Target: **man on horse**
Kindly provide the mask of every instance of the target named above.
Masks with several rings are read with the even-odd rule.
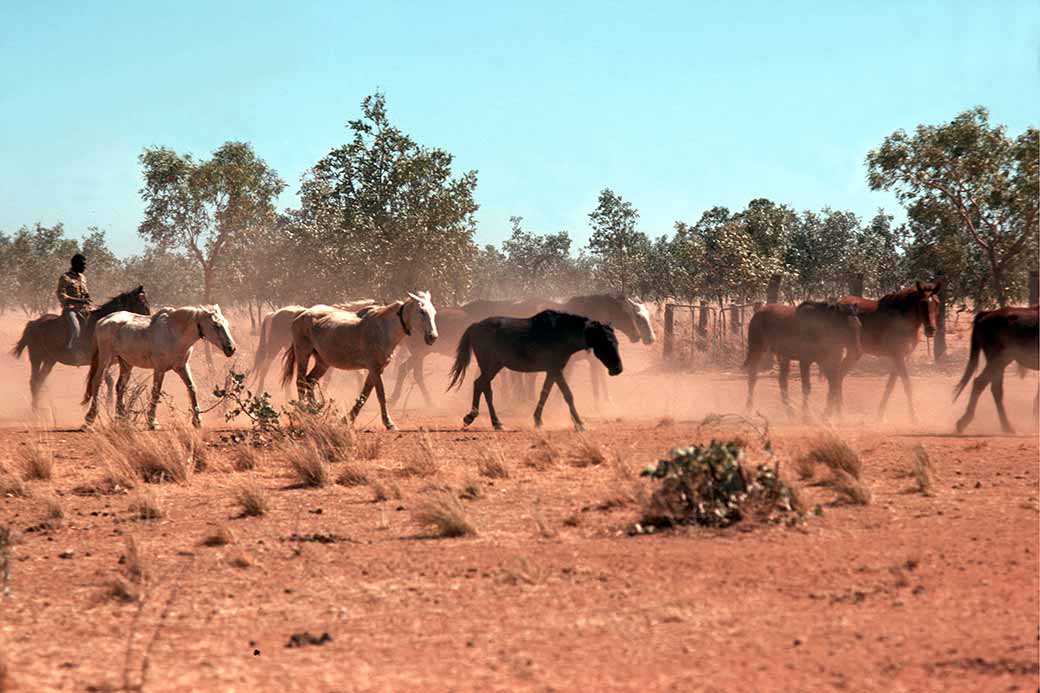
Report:
[[[70,270],[60,276],[56,294],[62,309],[62,317],[67,321],[68,329],[67,352],[76,353],[82,350],[80,343],[81,327],[91,302],[84,273],[86,266],[86,259],[83,254],[77,253],[71,259]]]

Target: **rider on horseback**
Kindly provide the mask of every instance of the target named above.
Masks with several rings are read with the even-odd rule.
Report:
[[[63,310],[62,315],[67,321],[69,328],[69,338],[65,348],[70,352],[75,352],[80,349],[80,339],[81,327],[91,302],[84,273],[86,266],[86,259],[82,254],[78,253],[71,258],[70,269],[60,277],[56,293]]]

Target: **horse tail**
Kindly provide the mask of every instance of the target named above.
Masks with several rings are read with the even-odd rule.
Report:
[[[19,340],[14,346],[10,352],[13,357],[20,358],[24,349],[29,346],[29,337],[30,329],[33,323],[27,323]]]
[[[455,360],[451,370],[451,381],[447,389],[450,390],[458,384],[460,385],[464,378],[471,359],[471,333],[476,325],[472,325],[465,330],[459,341],[456,351]]]
[[[249,375],[258,372],[262,363],[268,359],[267,351],[269,338],[268,334],[271,328],[271,314],[267,314],[262,321],[260,329],[260,335],[257,350],[254,359],[254,363]]]
[[[754,320],[757,314],[749,322],[748,331],[746,359],[742,365],[743,370],[750,371],[758,361],[759,357],[768,350],[765,340],[764,329],[759,321]]]
[[[86,380],[85,393],[80,405],[85,405],[89,404],[93,396],[93,381],[99,367],[99,350],[96,345],[92,352],[91,363]]]
[[[287,347],[283,356],[283,368],[281,382],[283,386],[287,386],[292,379],[294,370],[296,365],[296,359],[294,346],[292,345]]]
[[[958,398],[961,393],[974,374],[978,366],[979,355],[982,345],[982,332],[979,325],[980,321],[988,312],[980,312],[974,317],[970,341],[970,352],[969,359],[962,377],[954,389],[954,401]]]

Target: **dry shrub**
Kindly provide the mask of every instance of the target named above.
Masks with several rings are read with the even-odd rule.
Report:
[[[129,509],[134,515],[136,519],[143,520],[154,520],[162,518],[165,515],[157,496],[152,490],[143,490],[136,493],[135,497],[130,502]]]
[[[422,526],[434,529],[438,537],[458,537],[476,534],[476,530],[470,522],[460,501],[452,493],[440,492],[426,496],[420,499],[412,511],[412,515],[415,521]]]
[[[13,473],[6,467],[0,464],[0,496],[5,496],[23,498],[28,498],[31,494],[30,490],[21,478],[21,477]]]
[[[918,444],[912,449],[912,463],[911,474],[916,483],[916,490],[927,496],[931,496],[935,495],[936,478],[937,476],[936,468],[927,451],[922,445]]]
[[[233,490],[233,496],[235,503],[241,507],[240,517],[259,517],[265,515],[269,509],[269,504],[264,490],[254,478],[249,478],[239,483]]]
[[[399,500],[403,497],[400,489],[396,482],[390,481],[385,482],[375,478],[371,478],[368,483],[373,492],[373,502],[378,503],[382,503],[389,499]]]
[[[11,549],[15,542],[15,536],[13,531],[8,525],[0,525],[0,598],[6,597],[7,584],[10,578],[11,558]]]
[[[107,479],[115,485],[130,489],[142,482],[151,483],[169,482],[189,483],[196,471],[204,465],[204,448],[200,434],[183,426],[161,431],[136,431],[123,425],[103,430],[97,437],[98,450],[107,468]]]
[[[253,566],[254,562],[248,554],[244,553],[240,553],[228,559],[229,564],[233,567],[240,569],[246,569]]]
[[[799,455],[794,462],[795,470],[800,481],[809,481],[815,476],[815,465],[808,455]]]
[[[362,486],[368,484],[368,477],[366,473],[360,466],[353,463],[347,463],[342,466],[339,474],[336,479],[336,483],[343,486]]]
[[[133,535],[125,535],[125,552],[120,559],[122,570],[126,577],[133,583],[143,583],[149,578],[149,572],[141,550],[140,546]]]
[[[110,581],[105,593],[108,598],[124,603],[132,603],[138,599],[138,595],[135,589],[121,577],[116,577]]]
[[[284,450],[293,475],[299,485],[305,487],[325,487],[330,481],[329,466],[326,455],[328,451],[322,444],[311,440],[305,440],[288,444]]]
[[[615,452],[609,459],[613,478],[610,485],[610,496],[603,501],[603,505],[616,506],[621,506],[632,502],[643,506],[646,502],[646,489],[636,476],[635,471]]]
[[[327,463],[333,463],[346,461],[352,458],[355,442],[355,434],[349,424],[334,420],[327,416],[317,415],[301,415],[295,422],[294,427],[295,431],[303,441],[313,447],[314,451]]]
[[[439,464],[435,444],[426,431],[420,433],[417,449],[412,454],[404,465],[397,471],[402,477],[427,477],[436,476],[439,471]]]
[[[477,470],[480,475],[490,478],[500,478],[504,479],[509,477],[509,472],[500,448],[496,445],[479,448],[479,453],[480,457],[477,462]]]
[[[368,461],[378,459],[382,451],[383,437],[379,432],[365,435],[356,435],[354,451],[356,459]]]
[[[840,501],[853,505],[869,505],[872,500],[872,494],[870,490],[862,480],[851,475],[839,468],[833,468],[830,476],[824,481],[824,485],[837,493]]]
[[[478,483],[471,480],[467,480],[459,494],[461,498],[469,500],[476,500],[482,496],[482,490]]]
[[[534,523],[538,534],[540,538],[550,540],[558,537],[558,532],[548,524],[540,510],[536,509],[531,512],[531,517]]]
[[[554,466],[560,457],[560,453],[559,449],[552,441],[546,433],[542,431],[538,431],[535,435],[535,440],[531,447],[531,451],[526,460],[527,465],[538,470],[544,470]]]
[[[223,525],[214,528],[204,536],[200,543],[204,546],[211,547],[215,547],[224,546],[234,541],[234,536],[229,527]]]
[[[52,478],[54,465],[54,454],[46,444],[46,440],[41,438],[33,438],[18,449],[18,463],[22,477],[26,480],[38,480],[47,481]]]
[[[232,453],[232,468],[236,471],[251,471],[257,468],[260,457],[258,448],[250,444],[244,444],[235,447]]]
[[[799,463],[799,472],[806,463],[810,465],[821,464],[832,470],[839,470],[856,479],[860,479],[862,474],[862,463],[859,456],[842,438],[832,431],[828,431],[818,436],[809,449],[803,456],[803,461]]]
[[[47,523],[51,525],[55,525],[60,524],[65,517],[65,510],[60,498],[56,496],[49,496],[45,503],[45,515]]]
[[[602,448],[598,443],[588,436],[580,436],[577,444],[570,452],[569,459],[571,464],[576,467],[581,468],[592,466],[598,466],[607,462],[607,457]]]

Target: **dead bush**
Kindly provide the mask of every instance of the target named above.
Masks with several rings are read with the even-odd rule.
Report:
[[[127,488],[132,488],[141,482],[152,483],[171,482],[188,484],[196,471],[204,465],[204,448],[199,434],[183,426],[161,431],[137,431],[125,426],[119,426],[102,430],[97,437],[98,450],[107,468],[108,478],[113,484]]]
[[[338,421],[326,415],[301,415],[294,423],[294,432],[319,455],[325,463],[335,463],[350,460],[353,456],[355,440],[355,434],[349,424]]]
[[[872,493],[863,480],[855,477],[839,468],[833,468],[829,477],[823,481],[824,485],[837,493],[839,501],[854,505],[869,505],[872,500]]]
[[[569,456],[569,460],[572,466],[580,468],[603,465],[607,462],[607,457],[602,448],[595,440],[588,436],[580,436],[578,442],[575,447],[571,449]]]
[[[0,496],[26,498],[31,495],[30,489],[19,476],[13,473],[6,467],[0,464]]]
[[[927,496],[931,496],[935,495],[936,480],[937,475],[936,468],[927,451],[922,445],[918,444],[912,449],[912,463],[911,474],[915,481],[917,491]]]
[[[145,561],[139,544],[133,535],[126,535],[124,540],[125,544],[125,552],[120,558],[120,563],[124,574],[132,583],[139,584],[145,582],[149,577],[149,571]]]
[[[321,443],[306,439],[301,441],[290,443],[285,448],[285,454],[293,475],[299,485],[305,487],[323,487],[329,484],[330,480],[329,465],[327,459],[328,448],[323,448]]]
[[[475,534],[476,530],[467,518],[465,510],[457,497],[451,493],[439,492],[420,498],[412,512],[413,519],[422,526],[433,529],[438,537],[458,537]]]
[[[364,435],[355,435],[355,447],[354,449],[356,458],[360,460],[371,461],[379,458],[382,451],[383,437],[380,433],[372,433]]]
[[[251,444],[246,443],[237,446],[233,449],[232,458],[232,468],[236,471],[254,471],[258,466],[260,456],[258,448]]]
[[[509,477],[509,472],[500,449],[497,445],[490,445],[487,447],[481,447],[478,453],[480,456],[477,462],[477,469],[479,474],[488,478],[499,478],[504,479]]]
[[[842,438],[832,431],[828,431],[817,437],[803,457],[804,462],[799,463],[799,471],[806,464],[814,465],[821,464],[832,470],[839,470],[856,479],[860,479],[862,474],[862,463],[859,456]]]
[[[403,497],[400,489],[396,482],[388,481],[384,481],[374,478],[370,478],[368,484],[373,492],[373,502],[381,503],[391,499],[399,500]]]
[[[478,483],[471,480],[467,480],[459,494],[462,499],[473,500],[479,499],[482,495],[482,490]]]
[[[253,477],[239,483],[233,490],[234,501],[241,507],[240,517],[259,517],[264,515],[268,512],[269,506],[265,491]]]
[[[209,547],[218,547],[228,545],[234,541],[234,536],[230,528],[224,525],[219,526],[211,529],[203,538],[199,544]]]
[[[544,470],[555,466],[561,455],[559,449],[546,433],[542,431],[538,431],[535,435],[534,442],[531,446],[530,451],[526,460],[526,465],[538,470]]]
[[[401,476],[423,478],[435,476],[439,473],[439,462],[435,444],[426,431],[420,433],[417,449],[411,455],[404,465],[397,471]]]
[[[339,474],[336,479],[337,484],[350,487],[355,486],[363,486],[368,484],[368,476],[360,466],[353,463],[347,463],[342,466]]]
[[[59,526],[65,518],[65,510],[60,498],[56,496],[51,496],[46,499],[45,506],[45,522],[52,527]]]
[[[6,596],[8,582],[10,578],[11,560],[11,550],[15,542],[15,536],[13,531],[8,525],[0,525],[0,598]]]
[[[22,478],[29,481],[36,480],[47,481],[52,479],[54,464],[54,456],[45,439],[34,437],[18,449],[18,463]]]
[[[157,496],[152,490],[143,490],[136,493],[129,506],[129,510],[133,513],[136,519],[143,520],[154,520],[162,518],[165,515]]]

